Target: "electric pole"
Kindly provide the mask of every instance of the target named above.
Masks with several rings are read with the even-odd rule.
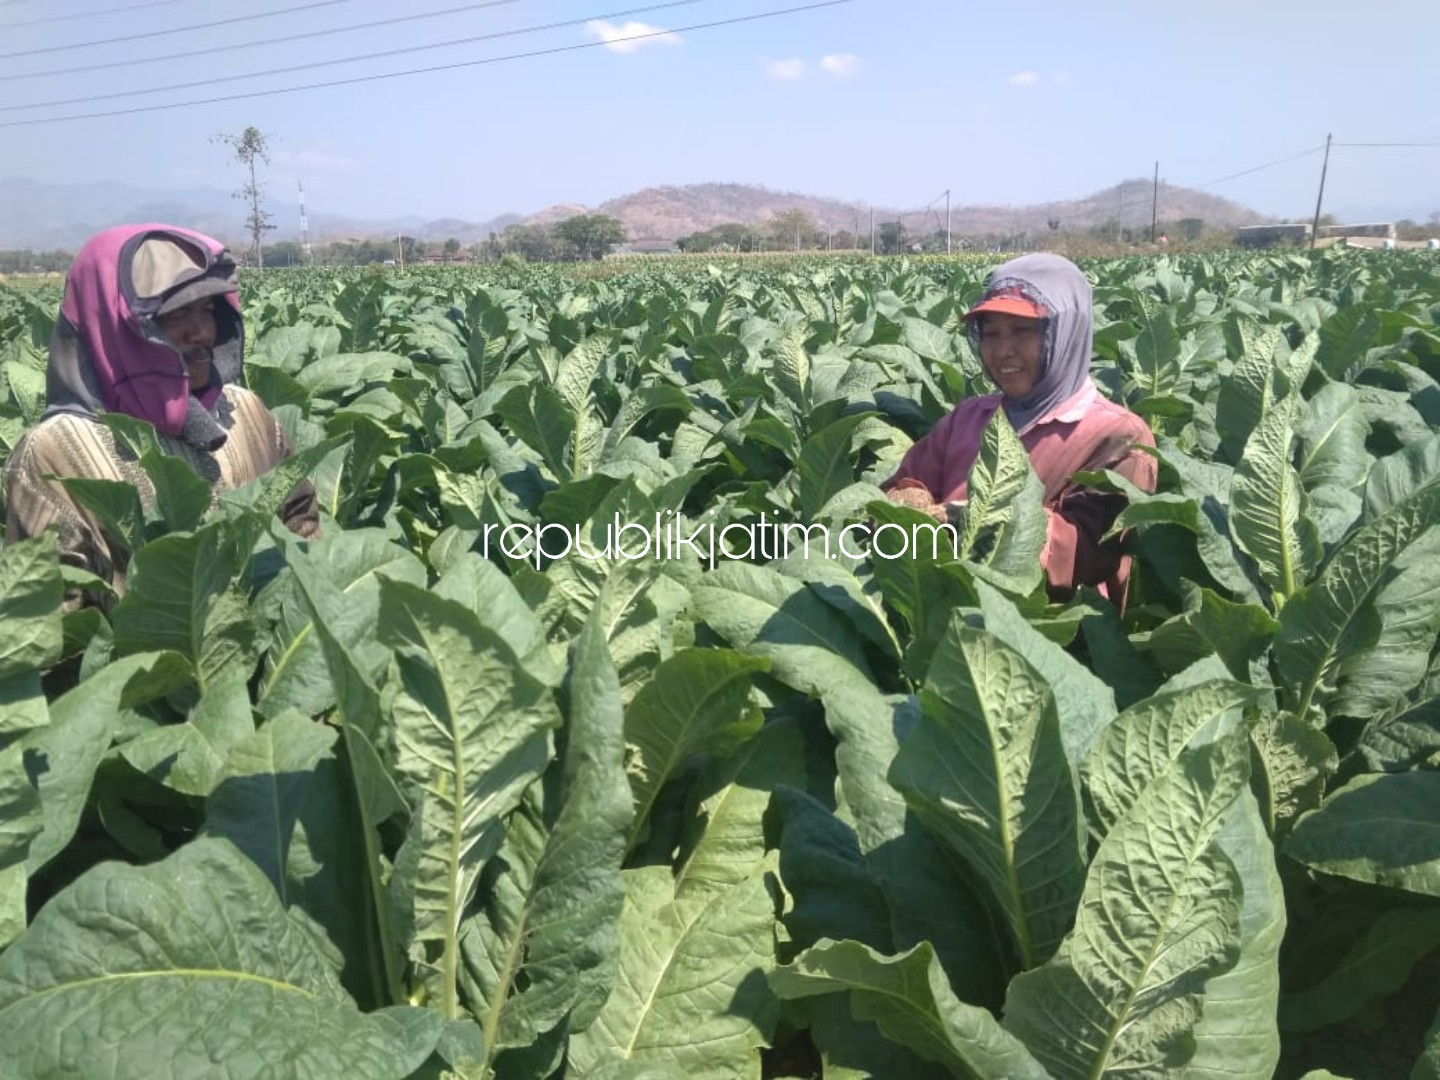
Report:
[[[946,203],[946,251],[947,255],[951,255],[951,219],[950,190],[946,189],[945,195]]]
[[[1314,219],[1312,226],[1312,232],[1309,245],[1312,250],[1315,246],[1321,214],[1321,209],[1332,135],[1327,133],[1327,138],[1324,157],[1322,164],[1322,169]]]

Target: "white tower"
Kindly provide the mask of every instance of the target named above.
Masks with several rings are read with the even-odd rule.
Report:
[[[308,224],[306,215],[303,182],[297,181],[299,189],[299,207],[302,249],[306,266],[313,265],[313,259],[308,236]]]

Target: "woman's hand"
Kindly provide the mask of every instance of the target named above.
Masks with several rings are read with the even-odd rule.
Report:
[[[917,487],[906,487],[889,490],[886,494],[889,501],[921,511],[942,522],[947,521],[948,513],[944,504],[936,502],[928,490]]]

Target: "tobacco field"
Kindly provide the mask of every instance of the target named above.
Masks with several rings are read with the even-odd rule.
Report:
[[[98,481],[72,488],[134,555],[124,598],[67,611],[65,591],[107,586],[60,562],[50,536],[0,547],[0,1077],[703,1078],[1440,1077],[1440,264],[1432,252],[1334,252],[1149,256],[1084,264],[1096,284],[1095,381],[1150,422],[1159,444],[1159,490],[1133,491],[1122,521],[1136,568],[1124,617],[1094,592],[1050,603],[1038,567],[1045,526],[1038,483],[1009,425],[991,424],[972,477],[960,551],[872,552],[626,553],[604,546],[612,522],[692,530],[765,521],[903,533],[926,519],[879,492],[908,446],[962,397],[988,391],[959,319],[992,268],[982,260],[642,262],[590,277],[555,268],[265,272],[244,278],[248,383],[280,418],[298,452],[272,475],[211,505],[206,483],[160,454],[145,424],[106,418],[155,482],[156,499]],[[60,290],[0,284],[0,461],[44,409],[44,359]],[[589,555],[500,551],[499,529],[547,525],[592,543]],[[323,539],[301,543],[273,515],[306,475],[321,496]]]

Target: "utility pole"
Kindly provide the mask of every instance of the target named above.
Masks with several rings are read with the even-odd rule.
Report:
[[[946,251],[947,255],[951,255],[951,219],[950,190],[946,189],[945,195],[946,203]]]
[[[876,236],[875,213],[874,208],[872,205],[870,216],[871,250],[872,257],[876,254]]]
[[[1159,164],[1157,160],[1155,164],[1154,180],[1154,184],[1152,192],[1152,219],[1150,233],[1150,242],[1154,245],[1156,238],[1156,233],[1158,206],[1158,176]]]
[[[1124,238],[1124,228],[1123,224],[1124,202],[1124,180],[1122,179],[1117,187],[1118,203],[1117,232],[1116,240],[1117,244],[1123,244]]]
[[[398,269],[403,272],[404,268],[404,260],[403,237],[401,233],[397,232],[397,253]]]
[[[1327,133],[1327,138],[1324,157],[1322,164],[1322,170],[1310,242],[1310,249],[1314,248],[1317,239],[1326,174],[1328,167],[1328,158],[1330,150],[1332,135]]]

